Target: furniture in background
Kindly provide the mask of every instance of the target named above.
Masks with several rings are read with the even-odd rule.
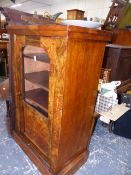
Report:
[[[127,80],[131,75],[131,46],[127,46],[114,44],[108,44],[106,47],[105,54],[103,62],[103,66],[101,67],[111,69],[111,73],[109,81],[121,80],[122,81]]]
[[[130,16],[131,14],[129,8],[130,10],[130,5],[129,0],[113,0],[111,7],[103,27],[101,28],[105,30],[110,30],[112,33],[112,38],[110,42],[112,44],[107,45],[105,52],[105,54],[102,67],[105,68],[111,69],[111,73],[110,80],[108,81],[119,80],[123,81],[128,79],[131,74],[131,31],[128,29],[126,29],[126,25],[130,25]],[[124,20],[125,15],[128,18],[128,19]],[[120,25],[123,28],[121,29],[120,30]]]
[[[102,83],[108,83],[110,79],[111,71],[111,69],[105,69],[107,68],[103,69],[105,68],[101,68],[100,78],[102,81]]]
[[[7,80],[3,80],[0,84],[0,99],[1,99],[6,101],[7,113],[7,117],[9,117],[10,108],[10,104],[9,100],[10,96],[9,93],[10,95],[9,90],[9,79],[5,79]]]
[[[110,38],[110,33],[98,30],[79,27],[53,24],[45,25],[11,25],[7,28],[10,35],[10,51],[9,55],[10,67],[10,88],[12,93],[11,96],[11,127],[13,136],[17,142],[38,167],[43,174],[55,175],[72,174],[85,162],[88,156],[88,146],[90,141],[93,118],[93,114],[101,65],[106,43]]]
[[[100,114],[105,117],[109,119],[110,120],[109,125],[109,132],[112,132],[112,127],[114,123],[117,123],[117,119],[118,121],[120,117],[128,110],[129,110],[129,107],[131,103],[131,98],[128,101],[128,99],[123,100],[123,101],[121,100],[123,95],[126,96],[126,92],[129,92],[131,89],[131,78],[127,80],[122,82],[116,89],[116,90],[118,97],[118,103],[121,105],[116,105],[112,108],[108,108],[110,109],[106,112],[101,111]],[[99,115],[96,111],[94,114],[95,122],[95,124],[97,120],[99,116]],[[102,105],[99,106],[102,107],[102,106],[106,104],[104,104],[104,100],[102,98],[101,102],[102,100]],[[123,103],[127,103],[127,105],[125,104],[121,104]],[[100,102],[100,98],[99,96],[99,100]],[[130,94],[129,98],[130,97],[131,97],[131,96]],[[126,97],[127,98],[128,98],[128,96]],[[106,101],[107,103],[107,100]],[[105,109],[105,106],[104,107]],[[120,120],[121,122],[121,119]]]
[[[5,31],[7,30],[0,28],[0,39],[3,40],[3,38],[2,34],[7,32]]]
[[[129,29],[131,28],[131,3],[127,3],[127,5],[126,5],[122,14],[122,16],[119,21],[118,24],[118,28],[125,28],[125,27]]]
[[[83,20],[84,18],[84,12],[86,12],[81,10],[75,9],[71,9],[73,10],[67,10],[67,19],[70,20]]]
[[[109,124],[109,132],[112,132],[112,127],[115,122],[117,122],[117,120],[119,120],[123,114],[124,114],[131,109],[125,105],[127,104],[122,103],[124,104],[118,104],[114,106],[110,107],[112,108],[106,112],[102,112],[100,113],[103,117],[104,118],[109,120],[110,121]],[[131,129],[131,124],[130,127]]]
[[[123,14],[126,7],[129,3],[129,0],[113,0],[113,1],[108,14],[104,24],[102,28],[105,29],[113,29],[118,27],[118,24]]]
[[[127,100],[123,102],[124,99],[121,97],[125,97],[124,96],[127,98],[125,95],[127,95],[125,94],[129,91],[131,91],[131,76],[129,79],[122,82],[120,86],[118,86],[116,90],[117,90],[118,97],[119,103],[123,103],[128,101],[130,104],[131,105],[130,101],[131,101],[131,100],[130,100],[125,99],[125,100]]]
[[[112,41],[113,45],[114,44],[122,45],[131,46],[131,31],[128,29],[115,29],[117,30],[113,30]]]
[[[6,7],[0,7],[1,14],[2,13],[5,17],[6,19],[3,25],[4,25],[5,29],[6,27],[6,25],[11,24],[23,24],[23,25],[27,24],[31,25],[32,23],[32,25],[37,23],[37,24],[41,25],[39,24],[48,24],[49,22],[51,23],[55,23],[55,19],[57,18],[56,14],[50,18],[51,17],[47,18],[43,17],[42,15],[32,14],[27,13],[22,11],[20,11]],[[58,16],[60,14],[59,12]]]
[[[0,40],[4,39],[3,38],[2,34],[7,32],[4,26],[4,21],[2,21],[1,17],[1,13],[0,16]]]
[[[4,77],[8,77],[9,72],[8,67],[8,62],[7,47],[8,41],[0,40],[0,76]]]
[[[3,80],[0,84],[0,98],[6,101],[7,100],[9,99],[9,79],[5,79],[7,80]]]
[[[120,94],[125,92],[131,89],[131,76],[130,78],[122,82],[120,86],[117,87],[117,93]]]

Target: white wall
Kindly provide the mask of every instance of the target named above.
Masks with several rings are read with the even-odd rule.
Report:
[[[30,13],[34,13],[34,11],[37,11],[39,15],[40,14],[44,15],[44,12],[48,11],[47,12],[52,15],[58,12],[63,12],[63,15],[59,16],[62,18],[66,19],[67,17],[67,10],[72,9],[77,9],[84,10],[85,12],[84,16],[88,18],[88,21],[92,16],[92,18],[97,17],[103,19],[105,19],[106,18],[109,11],[109,7],[111,6],[112,2],[112,0],[52,0],[52,4],[47,5],[47,4],[36,3],[38,2],[36,1],[25,1],[22,6],[17,9],[18,10],[26,11],[26,12]],[[10,7],[12,3],[8,0],[0,0],[0,5],[3,6],[1,5],[5,6]],[[60,2],[55,4],[54,4],[55,2]],[[51,4],[51,0],[49,1]],[[130,1],[131,3],[131,0]]]
[[[50,13],[53,14],[54,14],[61,11],[61,12],[65,13],[59,17],[66,19],[67,17],[67,10],[71,9],[75,9],[84,10],[85,12],[84,16],[88,18],[88,19],[92,17],[95,18],[93,17],[98,17],[103,19],[103,18],[105,19],[109,11],[109,8],[112,3],[111,0],[68,0],[64,1],[62,3],[56,4],[51,7],[51,9]]]
[[[51,10],[50,6],[45,6],[41,7],[37,8],[39,7],[35,8],[31,8],[33,9],[27,11],[26,12],[34,14],[34,13],[36,10],[38,15],[39,14],[44,15],[45,12],[49,12],[47,13],[51,14]],[[25,11],[24,9],[23,11]]]

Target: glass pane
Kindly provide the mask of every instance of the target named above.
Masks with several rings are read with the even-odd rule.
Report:
[[[40,112],[42,112],[47,118],[48,116],[48,102],[49,84],[49,77],[50,65],[48,56],[44,49],[37,47],[28,45],[24,47],[23,55],[24,63],[24,95],[25,101],[36,109]]]

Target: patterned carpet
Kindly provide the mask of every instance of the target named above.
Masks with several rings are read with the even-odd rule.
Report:
[[[102,127],[100,121],[98,121],[93,135],[91,140],[90,147],[90,152],[89,157],[87,161],[75,174],[76,175],[131,175],[131,140],[117,136],[112,133],[109,133],[107,128],[106,127]],[[41,174],[34,165],[28,158],[21,149],[10,136],[7,129],[6,120],[6,112],[5,103],[4,101],[0,101],[0,175],[41,175]]]

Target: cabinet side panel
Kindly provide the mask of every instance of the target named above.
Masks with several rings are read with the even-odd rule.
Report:
[[[61,125],[61,133],[59,149],[59,157],[58,161],[59,166],[63,164],[78,155],[82,152],[87,149],[90,138],[93,115],[96,98],[98,82],[102,60],[104,53],[105,47],[105,43],[96,41],[86,40],[76,40],[71,39],[68,44],[68,56],[66,64],[65,81],[64,92],[64,96],[63,115]]]

